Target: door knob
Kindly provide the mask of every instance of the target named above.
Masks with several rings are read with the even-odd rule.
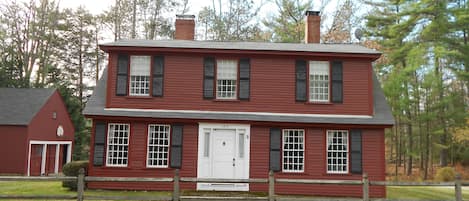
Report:
[[[235,166],[235,158],[233,158],[233,166]]]

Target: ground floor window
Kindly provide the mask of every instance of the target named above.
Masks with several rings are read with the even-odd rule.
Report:
[[[107,155],[106,166],[127,166],[128,162],[128,157],[129,135],[129,124],[108,123],[107,150]]]
[[[348,152],[348,130],[328,130],[327,133],[327,173],[348,173],[348,163],[349,159]]]
[[[162,168],[168,167],[168,162],[170,135],[170,126],[168,125],[150,124],[148,127],[148,145],[147,166],[150,167],[164,167]]]
[[[283,160],[282,172],[304,172],[304,129],[283,129],[283,152],[282,156]]]

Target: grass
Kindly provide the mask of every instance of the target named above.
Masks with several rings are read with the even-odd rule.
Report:
[[[52,181],[41,182],[33,181],[32,182],[26,181],[9,181],[7,182],[0,182],[0,195],[22,195],[26,196],[31,195],[50,195],[54,196],[69,195],[76,195],[76,191],[70,191],[66,188],[62,187],[62,182]],[[171,196],[171,192],[153,191],[128,191],[106,190],[85,190],[85,196],[143,196],[164,197]]]
[[[16,181],[0,182],[0,195],[76,195],[76,192],[70,191],[62,186],[61,182],[38,182]],[[390,187],[387,187],[387,199],[400,200],[454,200],[454,188],[448,187],[399,187],[394,186]],[[84,196],[152,196],[159,197],[163,196],[166,197],[171,196],[171,192],[149,191],[124,191],[102,190],[87,190]],[[186,191],[183,195],[204,195],[204,192]],[[463,198],[469,199],[469,188],[465,187],[463,190]],[[246,192],[238,194],[235,196],[246,196]],[[264,196],[264,194],[254,195],[255,196]]]
[[[417,200],[455,200],[455,193],[453,187],[410,187],[392,186],[388,186],[387,189],[387,198],[389,199],[410,200],[408,199]],[[463,189],[462,193],[463,195],[463,199],[469,199],[469,190],[467,187]]]

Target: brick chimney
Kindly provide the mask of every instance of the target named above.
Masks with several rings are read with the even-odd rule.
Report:
[[[320,12],[318,11],[306,11],[305,14],[305,43],[320,43],[320,27],[321,17],[319,16]]]
[[[180,40],[194,40],[195,24],[195,15],[176,15],[175,28],[176,28],[175,33],[175,39]]]

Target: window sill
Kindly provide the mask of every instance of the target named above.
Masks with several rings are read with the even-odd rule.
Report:
[[[346,173],[324,173],[323,176],[341,176],[350,177],[355,176],[358,174]]]
[[[212,101],[217,102],[242,102],[238,99],[215,99]]]
[[[309,105],[334,105],[334,103],[330,102],[307,102],[304,104]]]
[[[132,169],[128,166],[100,166],[102,167],[92,166],[95,168],[110,169],[117,169],[128,170]]]
[[[285,176],[298,175],[300,176],[305,175],[310,175],[308,174],[307,173],[303,171],[304,172],[287,172],[279,171],[281,172],[277,172],[276,174]]]
[[[127,96],[124,98],[129,99],[150,99],[155,98],[149,95],[147,96]]]

